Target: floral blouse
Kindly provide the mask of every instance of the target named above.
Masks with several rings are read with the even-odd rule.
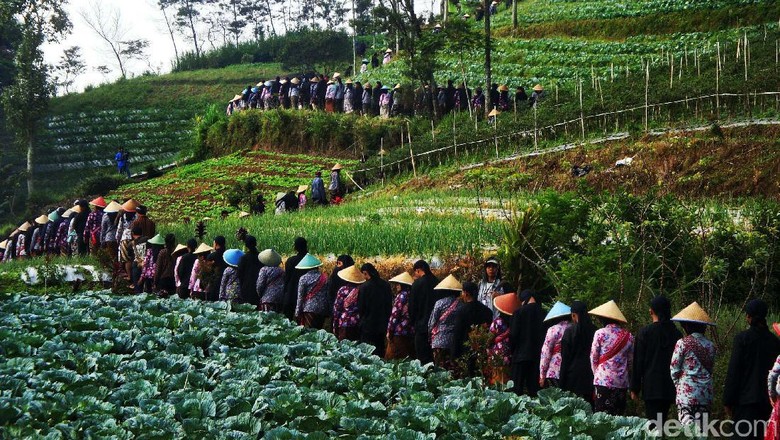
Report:
[[[673,354],[670,368],[671,376],[676,389],[676,403],[678,407],[707,406],[713,402],[713,370],[716,351],[714,344],[699,333],[693,333],[677,341]]]
[[[143,262],[142,275],[141,273],[142,278],[153,280],[155,276],[157,267],[157,263],[154,258],[152,249],[146,249],[145,256]]]
[[[335,332],[340,328],[353,327],[358,325],[359,317],[357,303],[358,287],[350,284],[346,284],[337,290],[332,312],[333,330]],[[345,313],[346,305],[345,305],[347,298],[350,298],[350,311]]]
[[[775,363],[773,367],[770,371],[768,377],[768,388],[769,396],[774,399],[780,392],[780,382],[777,380],[780,376],[780,356],[778,356]]]
[[[259,271],[256,286],[256,290],[257,294],[260,299],[260,304],[282,304],[284,301],[284,270],[280,267],[263,266]]]
[[[28,253],[26,247],[26,238],[24,233],[20,233],[17,238],[16,249],[16,257],[19,258],[26,257]]]
[[[388,323],[387,336],[409,336],[414,333],[413,326],[409,314],[409,289],[404,287],[395,298],[393,304],[392,309]]]
[[[191,293],[200,292],[202,291],[201,286],[201,281],[199,276],[201,263],[200,258],[195,260],[192,271],[190,277],[188,286]]]
[[[561,342],[565,331],[568,327],[570,323],[567,321],[561,321],[548,329],[542,348],[540,363],[540,379],[560,379],[561,358]]]
[[[296,318],[301,316],[302,313],[311,313],[321,315],[327,315],[330,311],[328,296],[328,281],[326,276],[317,269],[312,269],[301,276],[298,286],[298,294],[295,315]],[[312,290],[319,285],[318,291],[312,295]]]
[[[83,233],[83,237],[86,242],[90,244],[93,233],[98,237],[98,243],[100,240],[100,235],[102,220],[104,213],[101,209],[97,211],[93,211],[89,213],[87,218],[85,227]]]
[[[229,265],[224,271],[221,281],[219,292],[219,301],[232,301],[239,297],[240,291],[240,287],[237,269]]]
[[[625,329],[615,324],[610,324],[595,332],[591,348],[590,357],[591,366],[594,376],[593,385],[616,389],[627,389],[629,385],[629,373],[633,355],[633,336]],[[622,338],[627,340],[620,350],[613,355],[609,356]]]
[[[499,359],[503,360],[504,365],[509,365],[511,361],[510,332],[510,328],[506,320],[503,317],[499,316],[494,318],[489,328],[489,331],[493,337],[490,345],[488,348],[488,356],[492,359]]]
[[[428,327],[431,344],[431,349],[447,349],[451,344],[455,327],[458,310],[463,303],[456,297],[446,297],[437,301],[435,304],[429,320]]]

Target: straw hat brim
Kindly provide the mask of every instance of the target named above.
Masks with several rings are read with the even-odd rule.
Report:
[[[339,278],[350,283],[357,284],[361,284],[366,281],[361,271],[354,264],[346,268],[341,269],[337,274]]]
[[[515,311],[521,307],[522,303],[516,293],[509,293],[497,296],[493,299],[493,303],[496,309],[503,313],[507,315],[513,315]]]
[[[322,262],[311,254],[306,254],[300,262],[296,265],[295,269],[308,270],[316,268],[322,266]]]
[[[178,244],[177,245],[171,255],[171,256],[175,256],[179,255],[179,253],[187,249],[186,245]]]
[[[214,249],[210,246],[204,243],[201,243],[196,250],[192,253],[197,255],[200,254],[209,253],[214,251]]]
[[[102,208],[104,208],[108,205],[103,197],[98,197],[89,202],[90,205],[95,206]]]
[[[436,286],[435,285],[434,290],[443,290],[462,291],[462,285],[460,281],[451,274],[450,274]]]
[[[247,212],[243,211],[240,211],[238,215],[239,218],[244,218],[250,216],[251,214]]]
[[[49,217],[43,214],[41,215],[35,219],[35,223],[39,225],[43,225],[49,222]]]
[[[716,325],[706,312],[697,302],[693,302],[674,316],[671,320],[677,322],[690,322],[708,325]]]
[[[589,311],[589,314],[600,317],[614,320],[623,323],[627,323],[627,320],[616,304],[613,300],[610,301],[599,306]]]
[[[500,112],[498,110],[494,109],[487,115],[490,116],[496,116],[500,114]]]
[[[280,265],[282,260],[281,256],[273,249],[267,249],[262,251],[258,256],[259,261],[266,266],[271,267],[275,267]]]
[[[28,222],[25,222],[17,228],[20,232],[27,232],[32,225]]]
[[[539,86],[538,84],[533,87],[533,91],[537,91],[537,92],[545,90],[544,89],[540,84]]]
[[[344,167],[342,165],[337,163],[331,170],[331,171],[335,171],[340,170]]]
[[[121,205],[115,201],[111,201],[104,209],[105,214],[106,213],[113,213],[118,212],[122,209],[122,205]]]
[[[543,321],[546,322],[564,317],[571,316],[571,311],[570,307],[563,303],[559,301],[554,304],[554,305],[550,310]]]
[[[405,271],[400,274],[390,279],[389,282],[393,282],[410,286],[413,284],[414,280],[413,277],[407,272]]]
[[[296,193],[299,193],[304,192],[309,188],[308,185],[300,185],[296,191]]]

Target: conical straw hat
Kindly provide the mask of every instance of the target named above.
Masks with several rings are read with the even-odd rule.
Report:
[[[89,202],[89,204],[95,206],[99,207],[104,208],[108,205],[107,204],[105,200],[102,196],[96,198]]]
[[[445,290],[462,291],[462,285],[460,281],[451,274],[450,274],[436,286],[435,285],[434,290]]]
[[[497,109],[493,109],[488,115],[489,116],[496,116],[500,114],[500,113]]]
[[[278,192],[275,199],[275,202],[278,202],[285,198],[286,193],[282,192]]]
[[[148,244],[158,245],[162,245],[161,246],[165,244],[165,241],[161,234],[158,233],[152,238],[147,241]]]
[[[105,214],[106,213],[111,213],[118,212],[123,209],[122,208],[122,204],[121,206],[118,202],[112,200],[104,209]]]
[[[251,214],[247,212],[243,211],[240,211],[238,215],[239,218],[244,218],[250,216]]]
[[[614,300],[610,300],[610,301],[599,306],[589,311],[589,313],[595,316],[611,319],[624,323],[628,323],[625,317],[618,307]]]
[[[214,250],[212,247],[204,243],[201,243],[198,247],[193,253],[194,254],[201,254],[213,252]]]
[[[281,256],[273,249],[266,249],[259,253],[258,258],[260,262],[266,266],[273,267],[279,266],[282,260]]]
[[[32,226],[29,222],[25,222],[17,228],[20,232],[24,232],[28,231],[31,226]]]
[[[0,249],[5,250],[7,247],[8,240],[7,239],[0,242]]]
[[[297,194],[304,192],[308,189],[308,185],[301,185],[297,188],[296,193]]]
[[[67,209],[62,215],[63,218],[70,218],[71,216],[74,212],[72,209]]]
[[[304,270],[313,269],[321,266],[322,262],[318,259],[312,255],[307,253],[300,262],[296,265],[295,269],[300,269]]]
[[[540,84],[536,84],[533,88],[533,92],[534,91],[540,92],[544,90],[544,89]]]
[[[503,313],[507,315],[512,315],[515,311],[521,307],[522,303],[516,293],[512,292],[497,296],[493,299],[493,303],[496,309]]]
[[[135,212],[137,208],[140,204],[133,199],[129,199],[122,205],[122,209],[126,212]]]
[[[559,301],[554,304],[554,305],[550,310],[544,320],[545,322],[567,316],[571,316],[571,310],[569,306]]]
[[[45,214],[43,214],[41,215],[35,219],[35,223],[39,225],[43,225],[47,223],[48,223],[49,219]]]
[[[709,325],[716,325],[705,311],[697,302],[693,302],[674,316],[671,320],[677,322],[691,322]]]
[[[337,163],[332,169],[332,171],[342,170],[341,169],[343,168],[341,164]]]
[[[389,282],[395,282],[397,283],[411,286],[414,281],[413,277],[407,272],[405,271],[400,274],[390,279]]]
[[[346,268],[342,269],[338,272],[338,277],[345,281],[355,284],[361,284],[365,282],[365,279],[361,271],[354,264]]]
[[[186,246],[182,244],[177,244],[177,245],[172,253],[172,256],[176,256],[183,251],[187,250],[187,246]]]

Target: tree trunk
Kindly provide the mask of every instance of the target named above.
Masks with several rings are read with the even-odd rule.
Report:
[[[166,13],[165,9],[161,4],[160,8],[163,14],[167,28],[171,38],[175,54],[176,63],[179,64],[179,55],[178,50],[175,39],[174,32]]]
[[[32,132],[28,130],[27,149],[27,162],[26,166],[27,174],[27,199],[30,200],[34,191],[33,172],[34,148],[34,140]]]
[[[270,1],[266,0],[266,4],[267,6],[269,23],[271,27],[271,31],[273,36],[277,35],[275,30],[273,14],[271,6]]]
[[[490,99],[489,99],[492,81],[491,72],[491,31],[490,22],[491,18],[490,5],[491,0],[484,0],[484,6],[485,14],[484,18],[485,24],[485,73],[486,81],[483,95],[485,98],[484,112],[486,117],[491,110],[490,108]]]
[[[512,7],[512,20],[513,30],[516,30],[518,26],[517,0],[513,0]]]
[[[194,7],[191,2],[187,2],[188,6],[188,19],[193,38],[193,42],[196,55],[198,59],[200,56],[200,48],[198,44],[197,33],[194,25],[194,21],[193,17],[194,13],[193,9]]]

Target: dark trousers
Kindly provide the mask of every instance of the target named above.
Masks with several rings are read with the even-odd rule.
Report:
[[[433,355],[429,340],[427,331],[415,331],[415,349],[417,357],[421,364],[425,365],[425,364],[433,362]]]
[[[644,400],[646,417],[650,421],[660,420],[662,426],[668,420],[668,416],[671,405],[675,402],[671,400],[655,399]],[[655,429],[655,425],[653,423],[653,429]]]
[[[360,339],[361,342],[371,345],[375,347],[373,354],[380,357],[383,357],[385,350],[385,335],[380,333],[381,334],[372,334],[362,333]]]
[[[736,405],[733,409],[734,433],[732,438],[749,439],[753,439],[760,440],[764,439],[764,431],[763,429],[766,425],[762,422],[766,422],[770,418],[771,408],[768,404],[751,404],[749,405]],[[757,427],[759,432],[754,432],[752,428]],[[738,434],[743,432],[743,435]]]
[[[536,397],[539,390],[538,378],[539,378],[539,360],[530,360],[528,361],[519,361],[512,364],[511,378],[514,382],[514,386],[513,390],[516,394],[521,395],[526,394],[532,397]]]

